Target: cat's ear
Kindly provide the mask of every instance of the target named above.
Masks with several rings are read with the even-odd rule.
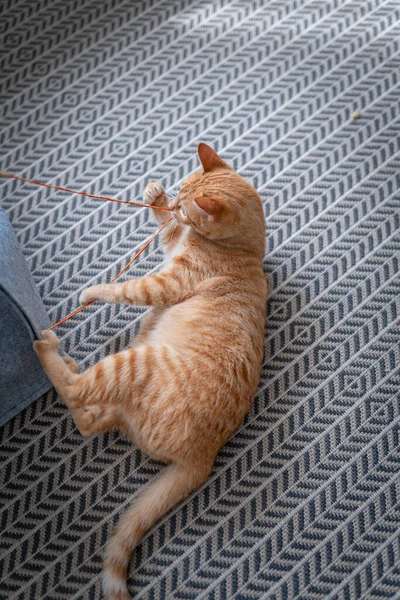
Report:
[[[194,202],[203,212],[207,214],[208,220],[213,221],[217,220],[223,208],[222,202],[212,198],[204,196],[199,196],[201,197],[194,198]]]
[[[205,173],[206,172],[209,172],[215,169],[220,168],[231,169],[231,167],[224,162],[219,156],[211,147],[204,143],[200,143],[198,146],[198,154]]]

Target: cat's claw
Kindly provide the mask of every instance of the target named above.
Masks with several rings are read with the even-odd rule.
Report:
[[[42,339],[34,342],[33,345],[35,352],[38,353],[49,351],[57,352],[60,344],[59,339],[53,331],[45,330],[41,332]]]
[[[146,187],[143,192],[143,197],[146,204],[159,206],[166,205],[168,201],[166,193],[162,185],[157,182],[149,183]]]

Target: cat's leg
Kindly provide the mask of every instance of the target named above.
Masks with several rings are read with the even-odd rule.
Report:
[[[143,192],[143,198],[146,204],[159,207],[167,208],[169,202],[167,194],[161,183],[154,182],[147,185]],[[166,222],[170,217],[170,212],[154,209],[152,211],[153,216],[157,223],[162,224]]]
[[[120,284],[101,284],[88,288],[81,293],[80,300],[82,304],[92,301],[102,301],[110,303],[119,303],[132,304],[138,306],[154,306],[161,307],[174,305],[183,301],[192,295],[194,287],[195,275],[188,260],[184,257],[177,257],[164,269],[158,273],[150,276],[128,281]]]
[[[160,183],[156,182],[147,185],[143,193],[144,202],[153,206],[157,206],[167,208],[170,201],[163,187]],[[182,225],[175,221],[161,233],[161,238],[168,255],[174,248],[181,238],[183,231]],[[161,225],[168,221],[171,216],[170,212],[153,209],[152,211],[154,219]]]
[[[59,341],[56,335],[50,331],[42,331],[42,340],[34,341],[34,348],[44,369],[59,395],[67,405],[76,424],[82,435],[89,435],[119,428],[119,420],[118,403],[113,403],[114,397],[112,384],[116,376],[114,370],[105,367],[104,362],[109,361],[114,357],[108,357],[95,365],[81,375],[76,372],[77,364],[69,357],[61,357],[58,351]],[[116,366],[122,361],[117,357],[115,360]]]
[[[68,394],[67,392],[77,378],[77,373],[72,368],[68,357],[63,357],[58,353],[59,345],[59,340],[54,332],[46,330],[41,332],[42,339],[34,342],[33,347],[38,356],[40,362],[61,397]]]

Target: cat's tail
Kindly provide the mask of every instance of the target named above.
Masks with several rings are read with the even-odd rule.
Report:
[[[114,534],[107,543],[103,572],[103,588],[106,600],[131,600],[127,586],[127,572],[129,560],[134,549],[138,544],[145,533],[164,515],[205,481],[212,469],[212,465],[186,464],[171,464],[153,481],[147,486],[137,500],[122,517]]]

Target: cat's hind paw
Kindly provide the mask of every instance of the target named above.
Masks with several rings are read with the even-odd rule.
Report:
[[[71,371],[71,372],[75,373],[79,373],[79,366],[76,361],[69,356],[64,356],[63,359]]]
[[[50,351],[54,352],[58,352],[59,345],[60,343],[58,338],[54,332],[47,330],[43,330],[41,334],[42,339],[34,342],[33,345],[34,349],[37,354]]]

